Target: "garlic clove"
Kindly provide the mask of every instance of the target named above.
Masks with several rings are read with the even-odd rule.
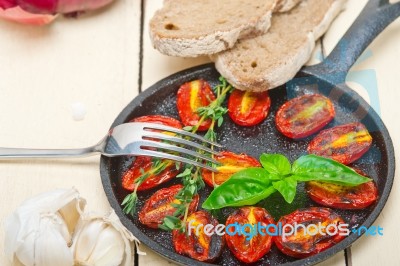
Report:
[[[134,261],[133,257],[134,255],[133,247],[132,242],[137,245],[136,246],[136,250],[139,254],[144,255],[146,255],[146,253],[140,251],[138,247],[140,243],[138,239],[134,237],[132,233],[122,224],[119,218],[116,214],[114,210],[112,210],[107,218],[108,222],[113,225],[114,228],[121,234],[125,244],[125,255],[123,261],[122,260],[121,266],[129,266],[133,265]]]
[[[74,240],[74,246],[75,253],[74,251],[75,260],[82,264],[87,261],[88,261],[97,243],[99,237],[99,233],[107,227],[107,226],[103,221],[99,220],[94,220],[89,222],[81,222],[78,226],[78,231]],[[79,225],[81,226],[81,229],[79,230]]]
[[[118,231],[116,231],[113,227],[109,226],[101,232],[96,245],[94,249],[88,262],[89,265],[104,266],[118,266],[122,261],[124,257],[124,246],[125,244],[121,236]]]
[[[140,242],[121,222],[119,218],[116,214],[114,210],[112,210],[107,218],[108,221],[119,231],[122,236],[123,234],[123,239],[125,242],[125,258],[121,265],[126,266],[134,265],[133,264],[133,249],[132,245],[135,244],[136,248],[136,253],[139,255],[146,255],[146,252],[141,251],[139,247]]]
[[[67,230],[66,225],[60,225],[58,216],[46,216],[41,219],[40,224],[39,230],[36,238],[35,245],[35,266],[73,266],[73,257],[72,253],[67,244],[62,234],[60,234],[60,226],[64,226],[66,228],[63,230]]]
[[[80,198],[74,198],[73,200],[68,203],[64,206],[58,211],[66,223],[67,224],[70,235],[72,236],[72,235],[79,220],[83,209],[84,209],[86,202],[86,201]]]
[[[24,265],[29,266],[36,266],[55,265],[60,266],[69,265],[73,265],[73,257],[71,252],[68,247],[65,237],[69,237],[69,233],[66,224],[58,214],[47,214],[42,216],[39,223],[39,227],[34,230],[26,237],[24,241],[15,252],[16,258],[14,265],[16,265],[18,261]]]
[[[70,233],[67,225],[65,221],[58,211],[57,213],[53,214],[52,213],[48,214],[42,214],[42,217],[45,217],[52,218],[54,223],[54,227],[56,228],[63,238],[68,247],[72,245],[72,237]]]
[[[138,240],[123,226],[115,212],[112,210],[108,216],[102,216],[88,213],[84,213],[81,220],[78,224],[73,240],[74,243],[72,247],[74,251],[75,263],[82,265],[114,265],[129,266],[133,265],[133,243],[138,243]],[[88,251],[82,249],[84,236],[88,234],[94,234],[98,236],[91,239],[98,239],[88,258]],[[99,228],[99,222],[106,226],[101,231],[97,231],[93,228]],[[91,227],[93,223],[95,226]]]

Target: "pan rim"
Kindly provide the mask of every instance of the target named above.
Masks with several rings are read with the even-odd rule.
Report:
[[[110,204],[122,222],[133,234],[137,238],[145,245],[161,256],[172,262],[184,265],[215,265],[194,260],[167,249],[155,242],[137,228],[123,212],[119,203],[113,192],[112,184],[108,174],[108,169],[105,156],[101,156],[100,161],[100,172],[103,188]],[[374,208],[362,225],[368,228],[371,226],[381,213],[388,199],[393,185],[395,172],[395,156],[393,143],[386,127],[382,120],[372,107],[356,92],[345,86],[334,86],[347,94],[351,92],[352,96],[357,100],[362,108],[369,111],[370,116],[377,126],[377,130],[382,134],[384,147],[388,157],[388,166],[387,179],[382,194]],[[132,107],[140,105],[146,99],[162,88],[178,79],[182,76],[191,75],[205,71],[215,70],[213,62],[207,64],[201,65],[183,70],[160,80],[138,95],[126,106],[116,118],[110,128],[110,129],[126,121],[131,114]],[[330,248],[322,252],[307,258],[296,260],[292,262],[281,264],[287,266],[314,265],[325,260],[348,247],[358,239],[362,235],[355,234],[351,234],[342,241]],[[318,76],[318,79],[331,83]]]

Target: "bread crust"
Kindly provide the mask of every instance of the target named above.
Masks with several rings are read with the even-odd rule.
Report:
[[[332,2],[328,10],[323,11],[325,14],[320,21],[309,30],[299,35],[294,39],[293,35],[282,32],[274,33],[274,18],[269,32],[262,36],[240,42],[236,46],[231,49],[210,57],[215,63],[217,70],[236,88],[241,90],[256,91],[265,91],[282,85],[294,77],[301,68],[309,59],[315,46],[315,41],[324,34],[334,19],[340,12],[346,0],[329,0]],[[252,71],[251,67],[247,69],[242,62],[245,61],[241,55],[246,52],[242,47],[251,47],[251,58],[259,58],[263,55],[262,60],[266,61],[265,65],[269,66],[264,69],[258,69],[258,72]],[[287,52],[283,49],[274,49],[283,54],[271,54],[270,50],[273,51],[268,45],[267,41],[274,41],[281,45],[292,45],[296,45]],[[307,6],[318,0],[306,0],[293,10],[300,8],[306,9]],[[287,14],[280,19],[288,20],[291,14]],[[273,39],[268,37],[274,34]],[[249,65],[250,61],[244,64]],[[268,60],[273,60],[273,62],[268,62]],[[295,19],[293,23],[298,21]]]
[[[274,12],[286,12],[292,9],[293,8],[303,0],[277,0],[276,6],[275,7]]]

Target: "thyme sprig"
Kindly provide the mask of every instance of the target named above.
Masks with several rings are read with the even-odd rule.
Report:
[[[136,211],[137,200],[138,200],[137,194],[137,190],[138,188],[150,175],[149,173],[145,173],[145,172],[142,167],[140,170],[142,175],[134,181],[134,185],[135,185],[134,191],[126,196],[123,201],[121,205],[123,206],[123,211],[124,213],[133,215]]]
[[[133,215],[136,211],[137,199],[138,201],[137,191],[138,187],[148,178],[151,176],[157,175],[163,172],[168,166],[170,162],[161,160],[162,159],[157,158],[153,158],[152,161],[152,168],[147,171],[146,171],[142,168],[140,169],[141,175],[141,176],[137,178],[134,182],[135,187],[132,193],[128,194],[124,199],[121,205],[123,206],[123,212],[127,214]]]
[[[172,205],[176,210],[173,216],[168,216],[164,218],[163,224],[158,227],[168,231],[176,229],[184,232],[186,228],[187,218],[189,214],[189,208],[194,196],[197,195],[200,190],[204,188],[205,185],[201,175],[201,168],[190,165],[186,165],[184,171],[180,174],[177,177],[182,179],[183,188],[178,193],[175,198],[180,202]],[[231,92],[234,88],[222,77],[219,78],[220,84],[213,89],[217,97],[207,106],[198,108],[197,111],[200,117],[198,123],[194,126],[185,127],[184,130],[196,133],[201,124],[206,120],[211,119],[211,124],[204,137],[209,140],[215,142],[217,138],[215,131],[215,124],[219,127],[223,124],[223,115],[227,113],[228,109],[222,106],[227,94]],[[214,182],[214,174],[213,176],[213,184]],[[197,157],[196,160],[200,160]]]

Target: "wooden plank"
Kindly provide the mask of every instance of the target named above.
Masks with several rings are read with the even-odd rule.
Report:
[[[363,7],[364,7],[368,0],[358,0],[356,1],[348,0],[343,10],[334,21],[330,27],[328,31],[323,37],[323,44],[324,52],[327,56],[331,52],[336,45],[339,40],[344,34],[361,11]]]
[[[141,266],[145,266],[149,265],[154,266],[162,266],[166,265],[171,266],[178,266],[178,265],[174,263],[169,261],[153,251],[149,248],[144,245],[140,245],[140,250],[146,252],[146,255],[141,255],[137,258],[139,258],[139,265]]]
[[[146,252],[147,255],[143,256],[139,256],[139,264],[140,266],[145,265],[153,265],[151,266],[166,265],[177,266],[177,264],[171,262],[165,259],[147,247],[143,245],[141,245],[140,249],[145,252]],[[340,252],[335,255],[324,261],[318,264],[320,266],[345,266],[344,253]]]
[[[0,123],[2,127],[0,134],[0,147],[69,148],[83,147],[95,144],[105,135],[114,119],[126,104],[137,94],[138,74],[140,1],[120,0],[104,10],[83,16],[77,19],[67,19],[60,17],[54,24],[47,27],[31,27],[0,21],[0,71],[1,75],[0,88]],[[102,187],[99,171],[99,155],[88,159],[0,161],[0,220],[2,221],[0,231],[0,265],[9,265],[4,254],[4,235],[3,220],[26,198],[51,189],[76,187],[88,202],[88,209],[106,213],[110,208]],[[82,110],[87,113],[76,118]]]
[[[316,265],[321,266],[347,266],[345,262],[344,252],[338,252],[338,253],[324,261]]]

